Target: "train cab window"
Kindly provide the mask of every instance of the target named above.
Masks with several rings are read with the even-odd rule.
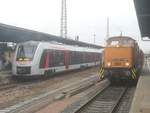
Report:
[[[125,45],[129,43],[129,40],[122,40],[122,44]]]
[[[111,41],[110,44],[112,46],[114,46],[119,44],[119,41]]]
[[[133,40],[129,40],[128,43],[131,45],[133,45],[134,41]]]
[[[133,48],[134,44],[134,40],[129,39],[125,41],[127,42],[123,45],[127,45],[131,47],[132,46]]]
[[[17,57],[16,59],[17,61],[22,60],[32,60],[34,56],[37,46],[37,44],[33,44],[32,42],[32,44],[28,43],[29,44],[23,44],[18,46]]]
[[[132,40],[125,39],[121,41],[121,45],[126,45],[130,46],[132,44]]]

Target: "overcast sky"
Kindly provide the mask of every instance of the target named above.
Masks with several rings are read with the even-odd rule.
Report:
[[[148,50],[149,46],[148,42],[144,42],[140,41],[140,33],[138,25],[137,19],[133,2],[133,0],[67,0],[68,28],[68,35],[70,38],[74,38],[78,34],[81,41],[93,43],[94,41],[94,36],[92,35],[96,34],[96,44],[104,45],[104,42],[106,38],[106,22],[108,16],[110,20],[110,36],[120,35],[120,31],[122,31],[124,36],[125,35],[130,36],[137,40],[142,48],[146,50]],[[2,23],[16,26],[25,28],[39,31],[44,32],[55,35],[60,35],[60,28],[61,0],[0,0],[0,23]]]

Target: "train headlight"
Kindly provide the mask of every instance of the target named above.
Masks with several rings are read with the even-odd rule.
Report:
[[[23,59],[24,58],[19,58],[19,61],[22,61]]]
[[[131,65],[127,62],[124,64],[127,66]]]
[[[24,61],[29,61],[31,59],[27,58],[24,58]]]
[[[107,66],[111,66],[111,63],[109,62],[108,61]]]

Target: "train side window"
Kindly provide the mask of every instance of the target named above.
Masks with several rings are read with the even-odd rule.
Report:
[[[82,63],[84,63],[84,51],[82,54]]]
[[[77,64],[82,63],[82,52],[76,52],[76,62]]]
[[[63,51],[59,51],[58,54],[58,64],[59,66],[63,66],[64,64],[64,52]]]
[[[79,63],[82,63],[82,52],[79,52],[79,57],[78,55],[79,59]]]
[[[86,61],[86,52],[84,52],[83,59],[83,63],[87,62]]]
[[[69,54],[69,61],[70,59],[69,64],[72,64],[72,51],[70,51]]]
[[[79,63],[79,59],[80,61],[79,56],[79,52],[73,51],[71,51],[70,54],[70,64],[75,64]]]
[[[56,60],[55,55],[56,57],[55,53],[56,55],[55,50],[52,51],[53,62],[53,66],[56,66],[56,61],[55,58]]]
[[[75,59],[76,57],[76,62],[77,64],[80,63],[80,56],[79,58],[80,53],[78,52],[76,52],[76,56]]]
[[[81,52],[81,63],[84,63],[84,54],[85,53]]]
[[[73,64],[76,64],[76,53],[77,52],[73,51]]]
[[[75,62],[76,58],[75,60],[76,55],[75,51],[72,51],[71,54],[71,64],[75,64],[76,60]]]
[[[63,51],[55,50],[53,52],[53,56],[54,66],[63,66],[64,64],[64,52]]]
[[[76,64],[77,62],[77,56],[76,58],[77,54],[76,51],[73,51],[73,64]]]

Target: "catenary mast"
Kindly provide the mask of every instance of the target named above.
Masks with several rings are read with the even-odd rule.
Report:
[[[66,38],[67,38],[67,13],[66,0],[62,0],[62,2],[61,6],[62,4],[61,9],[61,24],[60,33],[61,37]]]

